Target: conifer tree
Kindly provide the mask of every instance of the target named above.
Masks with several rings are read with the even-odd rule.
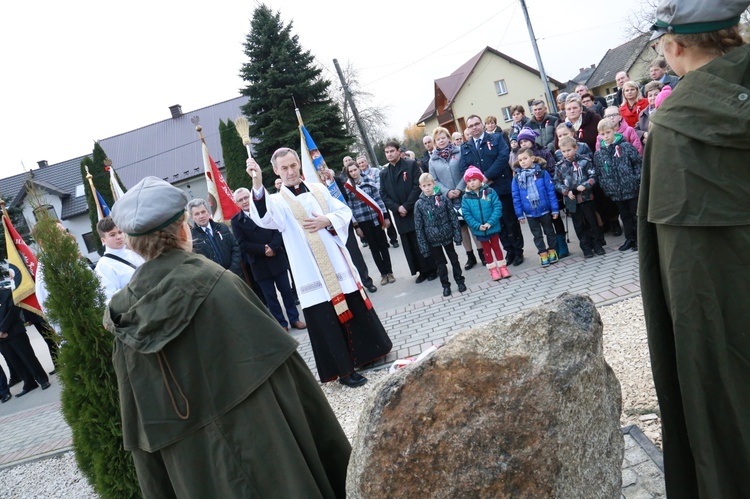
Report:
[[[80,256],[77,243],[45,211],[32,232],[42,250],[38,255],[43,271],[44,281],[49,294],[45,305],[50,322],[57,325],[65,342],[58,355],[58,378],[62,386],[61,399],[63,416],[72,430],[74,451],[78,467],[98,494],[105,498],[128,498],[141,496],[140,490],[131,454],[123,448],[121,421],[117,381],[111,358],[114,340],[112,334],[104,329],[102,322],[105,306],[104,295],[97,278],[89,266]]]
[[[274,179],[270,163],[271,154],[279,147],[291,147],[299,151],[300,142],[297,119],[294,111],[293,96],[301,112],[304,123],[329,165],[340,165],[354,139],[347,134],[338,106],[329,97],[330,82],[321,76],[322,69],[314,64],[314,56],[300,46],[297,35],[291,35],[292,23],[284,25],[279,12],[275,13],[264,3],[254,10],[250,31],[246,38],[245,53],[250,60],[242,66],[240,74],[247,85],[241,92],[250,100],[242,109],[249,121],[251,137],[259,141],[254,147],[256,160],[263,169],[264,182],[270,186]]]
[[[105,152],[98,142],[95,142],[92,157],[84,157],[81,161],[81,175],[85,193],[87,205],[89,208],[89,216],[94,237],[92,238],[96,245],[97,251],[101,253],[103,249],[100,239],[97,233],[96,226],[98,222],[98,216],[96,206],[86,175],[87,165],[95,187],[102,196],[109,207],[113,206],[114,201],[109,181],[109,173],[105,170],[105,166],[104,162],[107,157]]]
[[[252,188],[252,180],[246,172],[246,161],[248,157],[247,150],[232,120],[227,120],[227,123],[220,119],[219,128],[226,180],[228,185],[233,191],[241,187]]]

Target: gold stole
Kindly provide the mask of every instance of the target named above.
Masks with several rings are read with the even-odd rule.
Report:
[[[324,244],[318,231],[310,232],[303,228],[304,219],[308,217],[303,205],[286,189],[281,189],[282,193],[289,205],[295,218],[305,234],[307,241],[320,270],[325,285],[331,297],[331,302],[337,314],[339,321],[343,324],[354,317],[350,311],[331,260],[328,255]],[[306,184],[311,193],[319,203],[324,215],[329,213],[328,207],[324,192],[318,189],[316,183]],[[355,281],[368,309],[373,307],[361,284],[356,278],[356,274],[346,252],[338,248],[345,260]]]

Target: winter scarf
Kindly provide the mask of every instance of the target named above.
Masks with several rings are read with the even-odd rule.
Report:
[[[533,168],[528,169],[520,168],[517,170],[516,177],[519,187],[527,191],[527,198],[533,208],[538,208],[540,201],[540,197],[535,182],[537,175],[541,170],[538,165],[535,164]]]
[[[452,144],[443,149],[436,148],[435,151],[438,155],[440,157],[446,161],[448,161],[451,156],[453,152],[453,146]]]

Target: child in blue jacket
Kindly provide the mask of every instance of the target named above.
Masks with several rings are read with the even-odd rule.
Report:
[[[559,207],[555,190],[551,177],[546,170],[546,161],[541,158],[534,156],[531,149],[525,148],[518,152],[518,167],[512,182],[512,193],[515,211],[520,223],[524,224],[528,220],[529,227],[534,237],[534,243],[538,250],[542,267],[558,261],[556,246],[557,238],[552,222],[559,214]],[[547,245],[545,246],[542,231],[547,238]]]
[[[462,199],[462,212],[465,222],[482,246],[487,267],[493,280],[498,280],[511,277],[500,245],[499,236],[501,228],[502,204],[494,189],[484,184],[485,178],[481,171],[476,166],[469,166],[463,176],[466,183],[466,191]]]

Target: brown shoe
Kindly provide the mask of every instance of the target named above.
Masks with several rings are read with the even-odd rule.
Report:
[[[306,327],[307,327],[305,323],[299,320],[291,324],[291,327],[294,329],[303,330],[301,329],[306,329]]]
[[[381,286],[388,284],[388,277],[387,275],[383,275],[380,282]]]
[[[393,274],[389,274],[387,275],[388,281],[388,283],[393,283],[395,282],[395,278]]]

